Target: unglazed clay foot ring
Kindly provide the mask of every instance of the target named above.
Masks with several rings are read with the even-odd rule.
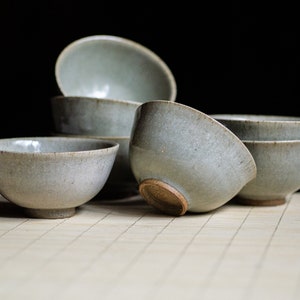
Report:
[[[176,216],[180,216],[185,214],[188,208],[187,201],[183,195],[174,188],[168,184],[156,179],[147,179],[142,181],[139,185],[139,191],[141,195],[146,201],[150,205],[167,214]]]

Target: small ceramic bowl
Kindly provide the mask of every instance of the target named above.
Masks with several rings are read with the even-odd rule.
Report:
[[[175,79],[170,69],[162,59],[156,54],[146,47],[134,41],[122,37],[107,35],[95,35],[81,38],[72,42],[63,49],[56,60],[55,69],[55,77],[59,88],[64,96],[83,96],[101,98],[106,98],[142,102],[158,99],[163,99],[171,101],[175,101],[177,92],[177,88]]]
[[[141,103],[130,101],[122,101],[104,98],[97,98],[73,96],[66,96],[58,95],[50,98],[50,101],[54,131],[60,133],[86,135],[109,136],[129,136],[131,132],[135,111]]]
[[[241,203],[251,205],[271,206],[284,204],[291,194],[300,189],[300,140],[270,141],[250,141],[242,140],[251,153],[256,163],[257,169],[257,177],[245,185],[237,195],[236,200]]]
[[[180,103],[161,100],[141,104],[136,112],[129,148],[129,154],[132,171],[139,185],[139,192],[147,203],[167,214],[178,216],[183,215],[187,212],[206,212],[218,208],[230,200],[251,180],[256,176],[256,167],[255,162],[250,152],[237,136],[220,123],[202,112]]]
[[[209,116],[211,116],[231,130],[234,133],[242,140],[268,140],[272,141],[279,140],[287,140],[300,139],[300,117],[291,116],[267,115],[243,114],[214,114]]]
[[[113,166],[109,176],[105,185],[100,192],[96,197],[98,199],[118,199],[136,195],[138,194],[138,185],[134,176],[131,169],[129,161],[129,146],[130,136],[119,136],[121,137],[113,136],[90,136],[80,135],[62,134],[53,132],[53,136],[63,136],[70,137],[74,136],[88,138],[104,140],[115,142],[119,144],[119,149]]]
[[[90,200],[99,193],[105,184],[113,166],[119,147],[118,143],[111,141],[102,141],[98,139],[94,139],[63,137],[23,137],[21,138],[14,138],[0,139],[0,192],[6,199],[19,206],[24,208],[25,212],[28,216],[40,218],[63,218],[70,217],[75,214],[76,208]]]

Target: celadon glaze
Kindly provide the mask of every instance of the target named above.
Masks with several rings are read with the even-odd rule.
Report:
[[[149,204],[168,214],[177,215],[182,215],[188,212],[206,212],[218,208],[230,200],[251,180],[256,177],[256,164],[250,152],[237,136],[224,126],[209,116],[184,104],[162,100],[145,102],[137,109],[131,137],[129,154],[132,171],[139,185],[141,194]]]
[[[143,102],[150,100],[163,99],[171,101],[175,101],[177,93],[177,85],[173,74],[165,62],[156,54],[146,47],[134,41],[122,37],[107,35],[96,35],[92,36],[87,36],[74,41],[66,46],[61,52],[56,60],[55,69],[55,76],[57,84],[63,95],[70,96],[83,96],[101,98],[105,98]]]
[[[300,140],[287,140],[283,141],[243,141],[243,142],[252,154],[257,166],[257,177],[245,185],[238,194],[237,200],[241,203],[252,205],[270,206],[284,204],[286,201],[292,194],[300,189]]]
[[[16,138],[0,139],[0,193],[7,199],[18,206],[23,207],[25,211],[29,216],[41,218],[62,218],[69,217],[75,214],[75,209],[93,198],[104,186],[109,176],[119,148],[119,144],[115,142],[102,141],[98,139],[92,139],[73,137],[29,137],[25,138]]]
[[[64,96],[59,95],[51,98],[50,100],[54,131],[60,133],[84,135],[113,136],[129,136],[131,132],[135,111],[141,102],[123,101],[112,99],[101,98]]]

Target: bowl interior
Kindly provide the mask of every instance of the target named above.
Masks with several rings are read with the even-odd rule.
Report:
[[[90,36],[75,41],[67,46],[60,54],[57,59],[55,67],[55,74],[58,86],[64,95],[110,98],[143,102],[148,100],[163,99],[175,101],[176,93],[176,85],[174,76],[165,62],[149,49],[133,41],[123,38],[112,36]]]

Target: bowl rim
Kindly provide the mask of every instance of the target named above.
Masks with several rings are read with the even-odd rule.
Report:
[[[254,114],[244,113],[246,114],[238,113],[223,113],[219,114],[210,114],[210,116],[217,120],[228,122],[237,123],[239,122],[256,124],[260,123],[264,124],[271,123],[283,123],[287,123],[285,124],[292,123],[300,123],[300,117],[298,116],[286,115],[264,114]]]
[[[98,97],[84,96],[74,95],[76,96],[68,95],[55,95],[50,98],[52,102],[53,101],[61,101],[65,100],[72,101],[78,101],[97,102],[103,102],[112,104],[113,103],[121,105],[130,105],[138,107],[141,103],[141,102],[130,100],[126,100],[111,98]]]
[[[119,136],[115,136],[107,135],[109,136],[101,135],[94,135],[80,134],[70,133],[58,132],[52,131],[51,134],[52,136],[71,137],[81,137],[85,138],[92,139],[109,140],[107,141],[114,140],[130,140],[130,135]]]
[[[241,141],[245,144],[250,144],[255,145],[253,144],[270,145],[279,145],[288,144],[286,145],[295,144],[300,144],[300,139],[296,139],[278,140],[257,140],[245,139],[241,139]]]
[[[19,154],[17,155],[47,156],[55,154],[54,157],[59,156],[70,156],[70,154],[75,155],[84,155],[88,153],[111,153],[119,151],[120,144],[117,142],[112,140],[108,140],[102,139],[73,136],[67,137],[69,136],[37,136],[31,137],[25,136],[27,137],[14,137],[4,138],[0,140],[0,153],[5,154],[13,154],[11,155]],[[13,150],[8,147],[6,149],[2,149],[1,142],[28,141],[35,141],[42,142],[40,141],[63,142],[69,141],[79,141],[80,143],[84,143],[92,140],[104,146],[100,148],[90,149],[70,151],[69,150],[55,151],[17,151]]]

